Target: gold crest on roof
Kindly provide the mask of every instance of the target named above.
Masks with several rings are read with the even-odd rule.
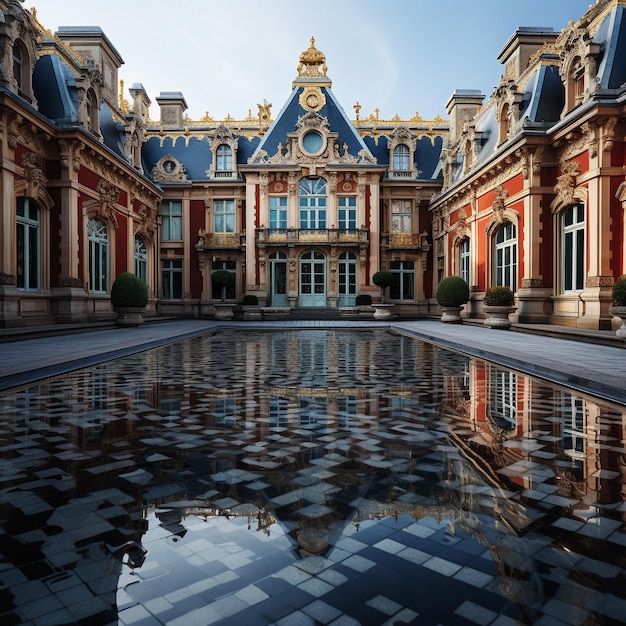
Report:
[[[317,77],[326,77],[327,68],[325,55],[315,47],[315,38],[311,36],[309,48],[302,53],[299,58],[298,73],[299,76]]]

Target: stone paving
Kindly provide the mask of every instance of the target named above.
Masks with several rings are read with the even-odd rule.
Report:
[[[13,624],[227,625],[355,624],[494,625],[623,624],[626,613],[626,534],[624,402],[626,379],[626,353],[622,349],[434,322],[268,322],[260,324],[191,320],[0,344],[0,383],[21,388],[0,395],[0,623]],[[557,388],[474,359],[474,355],[557,382]],[[481,412],[480,407],[495,403],[494,391],[503,402],[499,411]],[[517,390],[517,405],[507,405],[511,388]],[[385,332],[388,327],[429,343]]]

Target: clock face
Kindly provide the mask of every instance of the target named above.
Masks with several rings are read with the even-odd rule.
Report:
[[[308,131],[302,138],[302,146],[303,150],[309,154],[315,154],[319,153],[322,149],[324,144],[324,140],[322,136],[319,132],[315,131]]]
[[[312,108],[316,108],[319,104],[319,98],[317,94],[311,94],[307,95],[306,101],[308,106]]]

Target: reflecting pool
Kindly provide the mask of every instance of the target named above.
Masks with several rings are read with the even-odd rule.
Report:
[[[623,624],[626,614],[626,408],[582,396],[419,340],[380,329],[359,330],[246,331],[209,335],[139,354],[0,395],[0,624],[246,624],[438,624],[456,626],[483,624]]]

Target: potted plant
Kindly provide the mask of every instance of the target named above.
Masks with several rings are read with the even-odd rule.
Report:
[[[139,278],[134,274],[129,272],[125,272],[118,275],[114,281],[111,291],[111,303],[112,307],[118,314],[116,324],[120,326],[137,326],[143,323],[143,312],[148,302],[148,292],[147,285]]]
[[[221,269],[220,270],[216,270],[211,273],[211,280],[213,292],[213,296],[218,295],[221,302],[221,304],[214,304],[216,312],[214,316],[218,319],[231,319],[233,316],[233,304],[225,304],[225,293],[227,288],[235,284],[235,275],[227,270]]]
[[[438,285],[436,296],[437,301],[442,311],[441,321],[447,323],[461,323],[460,311],[469,299],[469,285],[462,277],[453,275],[445,278]]]
[[[372,275],[372,282],[381,289],[380,303],[373,303],[374,311],[373,317],[376,319],[387,319],[392,317],[392,312],[393,304],[389,303],[390,304],[385,303],[385,289],[393,284],[393,274],[388,271],[378,271]]]
[[[610,314],[620,318],[622,320],[622,324],[616,332],[616,336],[626,338],[626,275],[622,275],[615,283],[612,290],[612,305],[609,309]]]
[[[484,300],[484,308],[486,315],[484,325],[491,328],[508,329],[510,326],[509,314],[515,312],[517,308],[514,306],[515,300],[515,296],[512,290],[507,286],[492,286],[487,289]]]
[[[253,294],[245,294],[242,300],[243,319],[261,319],[262,316],[258,301],[258,297]]]

